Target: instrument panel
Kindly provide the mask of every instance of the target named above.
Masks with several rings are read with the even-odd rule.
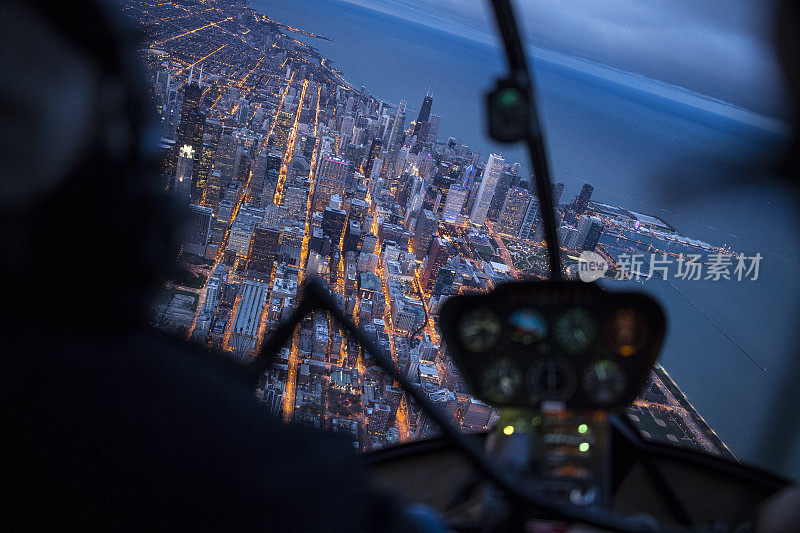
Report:
[[[594,284],[575,281],[538,281],[502,284],[489,294],[461,295],[449,299],[440,310],[440,325],[450,353],[474,394],[483,401],[496,406],[539,408],[543,402],[559,402],[564,408],[611,410],[621,408],[633,401],[647,381],[649,372],[658,354],[665,332],[665,319],[660,307],[651,297],[639,293],[607,292]]]

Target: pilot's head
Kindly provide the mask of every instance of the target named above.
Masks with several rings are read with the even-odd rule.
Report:
[[[31,324],[76,326],[133,323],[147,314],[146,305],[163,276],[170,257],[175,256],[173,229],[163,196],[158,190],[145,147],[156,145],[147,138],[152,107],[148,103],[138,74],[135,42],[113,5],[102,2],[53,3],[6,0],[0,22],[0,255],[10,319]]]

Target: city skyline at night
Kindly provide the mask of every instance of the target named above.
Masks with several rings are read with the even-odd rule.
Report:
[[[121,3],[126,13],[147,29],[149,42],[142,51],[154,104],[161,119],[162,187],[191,209],[191,233],[185,239],[182,257],[189,274],[168,283],[153,314],[156,326],[247,362],[273,330],[294,311],[308,276],[323,278],[338,304],[463,431],[487,430],[497,418],[497,411],[470,396],[440,339],[436,317],[443,302],[451,295],[486,291],[514,279],[544,279],[548,276],[539,202],[525,163],[497,153],[483,154],[448,133],[448,116],[437,114],[436,94],[412,94],[391,105],[350,82],[319,53],[299,39],[321,38],[306,29],[289,27],[248,7],[246,2],[152,5],[130,0]],[[256,394],[266,409],[285,419],[348,434],[360,451],[435,433],[426,416],[329,317],[318,313],[304,321],[260,383]],[[679,234],[666,220],[624,207],[592,201],[590,184],[569,201],[559,201],[564,183],[556,183],[560,244],[568,275],[576,276],[581,252],[596,252],[612,267],[608,277],[620,274],[619,258],[632,253],[660,254],[675,259],[689,255],[735,254],[733,250]],[[716,454],[731,454],[662,369],[657,369],[646,392],[629,410],[644,435]]]

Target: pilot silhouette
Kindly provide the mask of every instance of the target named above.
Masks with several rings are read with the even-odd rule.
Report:
[[[0,21],[0,253],[3,274],[0,370],[0,484],[0,516],[5,529],[261,529],[275,531],[424,531],[425,512],[403,512],[390,500],[374,493],[361,460],[337,437],[297,426],[284,426],[256,404],[250,376],[233,361],[148,328],[149,305],[174,263],[180,214],[159,188],[154,171],[151,111],[138,75],[134,36],[113,5],[100,1],[46,3],[30,0],[5,0]],[[767,505],[755,523],[766,532],[797,525],[798,495],[794,488]],[[781,43],[794,96],[798,87],[798,4],[786,1]],[[795,378],[781,400],[792,406],[798,397]],[[796,175],[797,159],[790,164]]]
[[[134,36],[112,4],[103,2],[53,3],[8,0],[0,18],[0,169],[0,249],[3,277],[2,353],[0,372],[2,502],[0,514],[4,528],[179,529],[257,529],[277,531],[386,530],[401,515],[371,491],[361,460],[336,437],[296,426],[285,426],[259,407],[243,370],[225,358],[148,328],[148,305],[178,254],[175,236],[180,217],[158,189],[148,151],[151,109],[139,80]]]

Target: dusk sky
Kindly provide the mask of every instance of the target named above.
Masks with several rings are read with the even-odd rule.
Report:
[[[597,62],[611,67],[675,85],[770,116],[780,116],[784,99],[779,67],[773,49],[772,24],[775,2],[771,0],[517,0],[515,4],[525,34],[532,45]],[[456,0],[346,0],[356,4],[484,42],[495,42],[493,21],[488,2]]]

